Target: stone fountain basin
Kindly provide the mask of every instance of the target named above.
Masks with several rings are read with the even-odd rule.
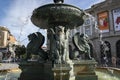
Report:
[[[0,80],[18,80],[19,76],[20,78],[21,70],[18,68],[14,69],[12,69],[0,70]]]
[[[107,67],[109,68],[104,67],[102,68],[96,68],[96,75],[98,75],[98,80],[120,80],[120,69],[118,68],[114,68],[110,67],[112,68]]]
[[[83,22],[83,15],[85,15],[83,10],[80,9],[74,6],[66,4],[49,4],[42,6],[38,8],[33,11],[33,15],[31,16],[31,20],[33,23],[35,25],[43,29],[47,29],[51,27],[59,26],[59,25],[67,27],[71,29],[74,29],[72,28],[77,27],[83,24],[84,20]]]
[[[120,69],[117,68],[96,68],[96,71],[95,71],[96,75],[98,75],[98,80],[120,80]],[[20,77],[21,70],[19,69],[6,70],[6,71],[4,70],[4,71],[1,70],[0,72],[0,80],[5,80],[5,77],[6,77],[6,73],[8,73],[8,78],[12,78],[11,80],[19,80],[17,79],[18,78]],[[4,72],[5,71],[5,72]],[[7,72],[6,71],[7,71]]]

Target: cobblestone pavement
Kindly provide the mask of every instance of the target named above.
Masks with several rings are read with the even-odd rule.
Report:
[[[0,70],[12,69],[17,68],[20,66],[16,63],[0,63]]]

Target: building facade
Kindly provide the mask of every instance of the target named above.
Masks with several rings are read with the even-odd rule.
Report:
[[[4,27],[0,26],[0,52],[3,52],[7,50],[7,46],[9,42],[14,43],[16,42],[16,39],[15,38],[6,27]]]
[[[86,19],[83,26],[80,26],[79,29],[73,30],[72,35],[76,32],[78,32],[88,34],[89,37],[91,41],[91,44],[90,42],[93,52],[92,50],[93,54],[93,55],[96,59],[97,60],[101,63],[104,61],[102,61],[103,59],[103,52],[104,54],[103,49],[104,49],[101,43],[101,40],[107,45],[108,49],[105,55],[106,55],[107,58],[109,63],[112,63],[112,57],[115,57],[118,65],[119,63],[120,65],[119,61],[120,63],[120,4],[119,0],[105,0],[105,1],[94,5],[90,8],[85,11],[88,13],[89,13],[93,16],[94,16],[97,23],[97,26],[94,22],[92,17],[86,18]]]

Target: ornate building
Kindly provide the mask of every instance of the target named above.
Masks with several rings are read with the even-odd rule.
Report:
[[[91,21],[93,21],[91,17],[85,20],[84,25],[82,26],[78,29],[74,30],[74,32],[77,32],[84,33],[88,34],[91,41],[90,44],[92,48],[92,50],[91,50],[93,54],[92,54],[96,59],[97,60],[101,63],[102,63],[103,56],[102,56],[104,52],[103,51],[104,49],[102,45],[101,44],[101,40],[107,45],[108,49],[105,55],[106,55],[106,56],[108,60],[108,64],[111,64],[112,60],[112,57],[115,57],[117,60],[117,64],[120,64],[119,61],[120,63],[120,4],[119,0],[106,0],[102,2],[94,5],[90,8],[85,11],[89,13],[92,15],[96,18],[97,24],[97,26],[94,25],[96,24]],[[74,34],[73,32],[72,35]]]
[[[8,50],[7,49],[8,42],[15,43],[16,41],[15,37],[11,34],[9,30],[5,27],[0,26],[0,52]]]

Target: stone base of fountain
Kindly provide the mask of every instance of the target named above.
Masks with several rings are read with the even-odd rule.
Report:
[[[65,64],[55,64],[54,68],[52,70],[54,73],[54,80],[69,80],[70,75],[69,72],[71,69],[69,65]]]
[[[95,73],[95,67],[97,63],[95,60],[82,60],[78,61],[73,61],[74,65],[73,63],[73,68],[75,69],[73,69],[75,77],[75,80],[98,80],[98,78],[96,74]]]
[[[81,61],[75,60],[77,61],[73,61],[69,64],[55,64],[53,68],[52,65],[52,63],[50,62],[43,63],[39,63],[34,61],[35,62],[31,62],[23,63],[19,64],[20,68],[22,71],[22,72],[19,79],[17,80],[98,80],[98,78],[96,74],[95,73],[95,69],[97,62],[94,60],[79,60]]]
[[[33,61],[35,62],[30,61],[32,62],[22,63],[19,64],[21,71],[22,69],[22,73],[20,74],[20,78],[17,80],[53,80],[53,77],[52,66],[51,62],[44,63],[40,63]]]

